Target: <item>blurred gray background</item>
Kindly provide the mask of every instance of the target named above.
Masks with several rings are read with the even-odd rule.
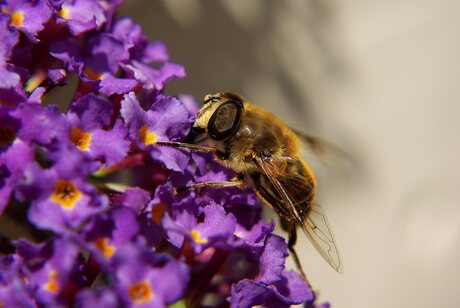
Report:
[[[191,93],[199,102],[205,94],[220,91],[233,91],[272,111],[290,125],[331,141],[345,149],[355,160],[355,168],[341,172],[311,161],[319,182],[319,202],[326,209],[343,257],[345,274],[338,275],[321,259],[302,234],[298,244],[304,269],[323,300],[330,300],[335,307],[460,307],[460,196],[459,88],[460,70],[460,1],[410,0],[389,1],[381,0],[299,0],[283,1],[243,0],[211,1],[183,0],[127,0],[121,15],[130,16],[139,23],[150,39],[159,39],[166,43],[172,60],[185,66],[188,78],[171,83],[166,92],[172,94]]]

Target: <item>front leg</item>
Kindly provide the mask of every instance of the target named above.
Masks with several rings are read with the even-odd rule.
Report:
[[[209,182],[195,183],[184,187],[176,188],[174,190],[174,194],[177,194],[187,190],[212,187],[218,188],[231,187],[236,187],[240,188],[244,187],[244,182],[241,180],[233,180],[231,181],[225,181],[215,182],[211,181]]]
[[[203,152],[216,153],[216,149],[211,147],[193,144],[179,142],[165,141],[160,141],[155,143],[155,145],[159,146],[163,146],[176,148],[181,149],[187,149],[193,152]]]

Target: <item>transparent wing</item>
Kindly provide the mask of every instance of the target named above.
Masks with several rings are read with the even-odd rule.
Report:
[[[320,161],[326,165],[338,170],[342,171],[351,169],[354,164],[352,159],[344,150],[328,141],[309,135],[299,130],[291,128],[291,129],[297,136],[300,140],[302,146],[303,154],[313,153]]]
[[[294,220],[298,222],[302,222],[301,216],[297,210],[293,202],[286,191],[276,177],[273,172],[273,167],[268,160],[265,160],[261,158],[257,157],[256,161],[272,184],[276,191],[283,201],[283,204],[287,206],[283,209],[284,215],[288,217],[289,219]]]
[[[324,259],[339,273],[343,273],[343,265],[339,251],[337,247],[336,242],[324,211],[318,204],[314,204],[311,208],[305,221],[302,225],[303,230],[314,246]]]
[[[339,251],[336,244],[332,231],[325,214],[322,208],[318,205],[313,203],[297,206],[294,200],[289,196],[288,191],[283,186],[274,174],[273,167],[270,162],[271,161],[261,158],[256,158],[255,160],[272,184],[285,206],[283,214],[295,221],[297,225],[301,226],[303,230],[316,249],[331,267],[339,273],[343,273],[343,266]],[[300,210],[301,208],[309,209],[306,218]],[[295,185],[293,181],[291,185]]]

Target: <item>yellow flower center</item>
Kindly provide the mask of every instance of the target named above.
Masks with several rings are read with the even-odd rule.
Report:
[[[91,139],[91,134],[82,130],[76,127],[71,129],[70,134],[70,139],[72,143],[73,144],[79,149],[82,151],[87,150],[89,146]]]
[[[208,240],[204,238],[201,238],[199,232],[196,230],[192,230],[190,233],[190,235],[194,242],[198,244],[204,244],[208,242]]]
[[[20,11],[14,11],[11,15],[11,19],[10,24],[16,26],[21,26],[23,22],[24,16],[23,18],[23,13]]]
[[[97,249],[103,253],[105,259],[109,259],[113,254],[115,252],[115,248],[107,243],[106,239],[102,238],[99,238],[94,242],[96,246]]]
[[[148,131],[147,125],[143,125],[139,130],[138,134],[141,141],[142,142],[146,145],[154,144],[156,137],[152,132]]]
[[[59,290],[59,285],[57,281],[57,272],[55,271],[51,271],[48,276],[48,282],[44,285],[44,289],[48,291],[53,293],[57,293]]]
[[[141,304],[149,302],[152,299],[153,295],[149,284],[147,281],[143,281],[138,283],[130,285],[128,288],[128,296],[131,301],[136,304]]]
[[[57,13],[61,18],[66,19],[68,18],[69,12],[68,8],[66,8],[63,4],[61,10]]]
[[[64,180],[57,180],[55,184],[53,192],[50,199],[54,202],[58,203],[62,207],[68,209],[72,208],[80,197],[81,193],[72,182]]]

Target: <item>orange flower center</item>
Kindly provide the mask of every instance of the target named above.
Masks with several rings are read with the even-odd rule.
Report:
[[[89,146],[91,139],[91,134],[82,130],[76,127],[71,129],[70,135],[70,139],[72,143],[73,144],[79,149],[82,151],[87,150]]]
[[[48,291],[53,293],[57,293],[59,290],[59,285],[57,281],[57,272],[55,271],[51,271],[48,276],[49,280],[48,281],[44,286],[44,289]]]
[[[141,304],[149,302],[152,299],[153,295],[150,286],[147,281],[143,281],[138,283],[130,285],[128,288],[128,296],[131,301],[136,304]]]
[[[97,249],[103,253],[104,257],[104,258],[108,259],[112,256],[115,251],[115,248],[107,243],[107,241],[103,238],[99,238],[94,242],[96,246]]]
[[[11,15],[11,19],[10,24],[16,26],[21,26],[23,22],[24,19],[23,14],[21,11],[14,11]]]
[[[72,208],[80,197],[81,193],[72,182],[64,180],[57,180],[55,184],[53,192],[51,196],[51,201],[55,202],[61,205],[61,207],[68,209]]]
[[[148,131],[147,125],[144,125],[139,129],[138,133],[140,140],[146,145],[154,144],[156,137],[152,132]]]

